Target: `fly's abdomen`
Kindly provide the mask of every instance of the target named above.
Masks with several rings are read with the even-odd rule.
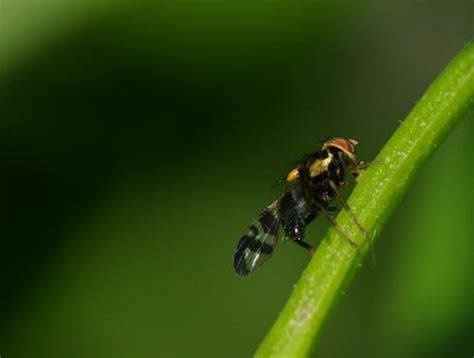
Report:
[[[289,237],[290,238],[296,240],[302,240],[304,239],[304,235],[305,221],[303,217],[295,213],[295,215],[292,215],[282,220],[283,227],[286,233]]]
[[[291,240],[304,240],[304,232],[307,220],[307,218],[311,215],[310,204],[310,200],[304,196],[299,184],[295,184],[283,197],[281,201],[280,211],[281,221],[285,232]]]

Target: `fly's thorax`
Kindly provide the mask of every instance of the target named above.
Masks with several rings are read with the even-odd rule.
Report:
[[[309,173],[310,178],[314,178],[323,174],[327,172],[329,167],[334,159],[334,155],[328,150],[323,150],[318,153],[319,154],[315,159],[308,163],[307,169]]]
[[[314,192],[313,203],[316,207],[316,211],[320,207],[326,207],[333,201],[334,197],[334,192],[330,185],[328,180],[325,180],[321,182],[314,188]]]

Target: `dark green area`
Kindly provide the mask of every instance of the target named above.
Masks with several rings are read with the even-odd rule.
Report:
[[[0,4],[0,121],[1,191],[5,208],[1,236],[0,286],[1,290],[0,355],[8,357],[128,357],[249,356],[272,324],[308,259],[307,253],[290,243],[281,242],[273,257],[261,270],[243,280],[232,272],[232,254],[239,237],[261,209],[275,198],[283,187],[277,183],[296,157],[318,146],[327,136],[342,135],[359,139],[360,159],[372,159],[432,80],[474,34],[472,5],[465,2],[384,4],[348,3],[333,8],[308,2],[230,1],[223,5],[216,2],[86,2],[74,9],[61,1],[48,1],[38,9],[7,0]],[[470,118],[449,138],[417,180],[375,248],[375,266],[368,260],[334,315],[321,341],[318,357],[472,356],[473,317],[472,262],[472,124]],[[322,219],[309,229],[309,241],[316,243],[328,226]]]

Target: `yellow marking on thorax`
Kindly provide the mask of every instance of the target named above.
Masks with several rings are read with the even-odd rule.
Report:
[[[333,158],[333,156],[329,151],[328,155],[329,154],[327,158],[323,159],[315,160],[311,165],[309,169],[310,175],[311,177],[315,177],[325,171],[328,167]]]

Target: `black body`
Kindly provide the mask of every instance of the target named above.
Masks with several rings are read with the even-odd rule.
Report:
[[[293,240],[301,242],[304,238],[304,229],[317,215],[322,210],[331,211],[330,204],[335,196],[335,192],[331,186],[331,182],[338,186],[344,182],[346,159],[343,153],[339,149],[331,148],[332,149],[321,150],[306,156],[302,158],[298,165],[299,179],[290,186],[281,199],[280,210],[280,216],[283,227],[288,237]],[[329,152],[334,156],[330,162],[327,170],[321,172],[318,176],[311,178],[309,168],[316,160],[324,160],[329,156]]]
[[[315,251],[312,246],[304,241],[305,233],[305,228],[320,212],[326,215],[334,209],[329,205],[336,196],[335,189],[344,183],[346,169],[354,159],[350,157],[342,150],[336,147],[324,148],[305,156],[298,161],[293,171],[298,170],[291,180],[287,179],[288,187],[282,196],[263,211],[241,239],[237,247],[234,258],[234,268],[239,275],[246,275],[254,270],[269,258],[276,243],[276,237],[280,222],[287,237],[299,245],[307,249],[311,254]],[[358,175],[353,169],[353,176]]]

